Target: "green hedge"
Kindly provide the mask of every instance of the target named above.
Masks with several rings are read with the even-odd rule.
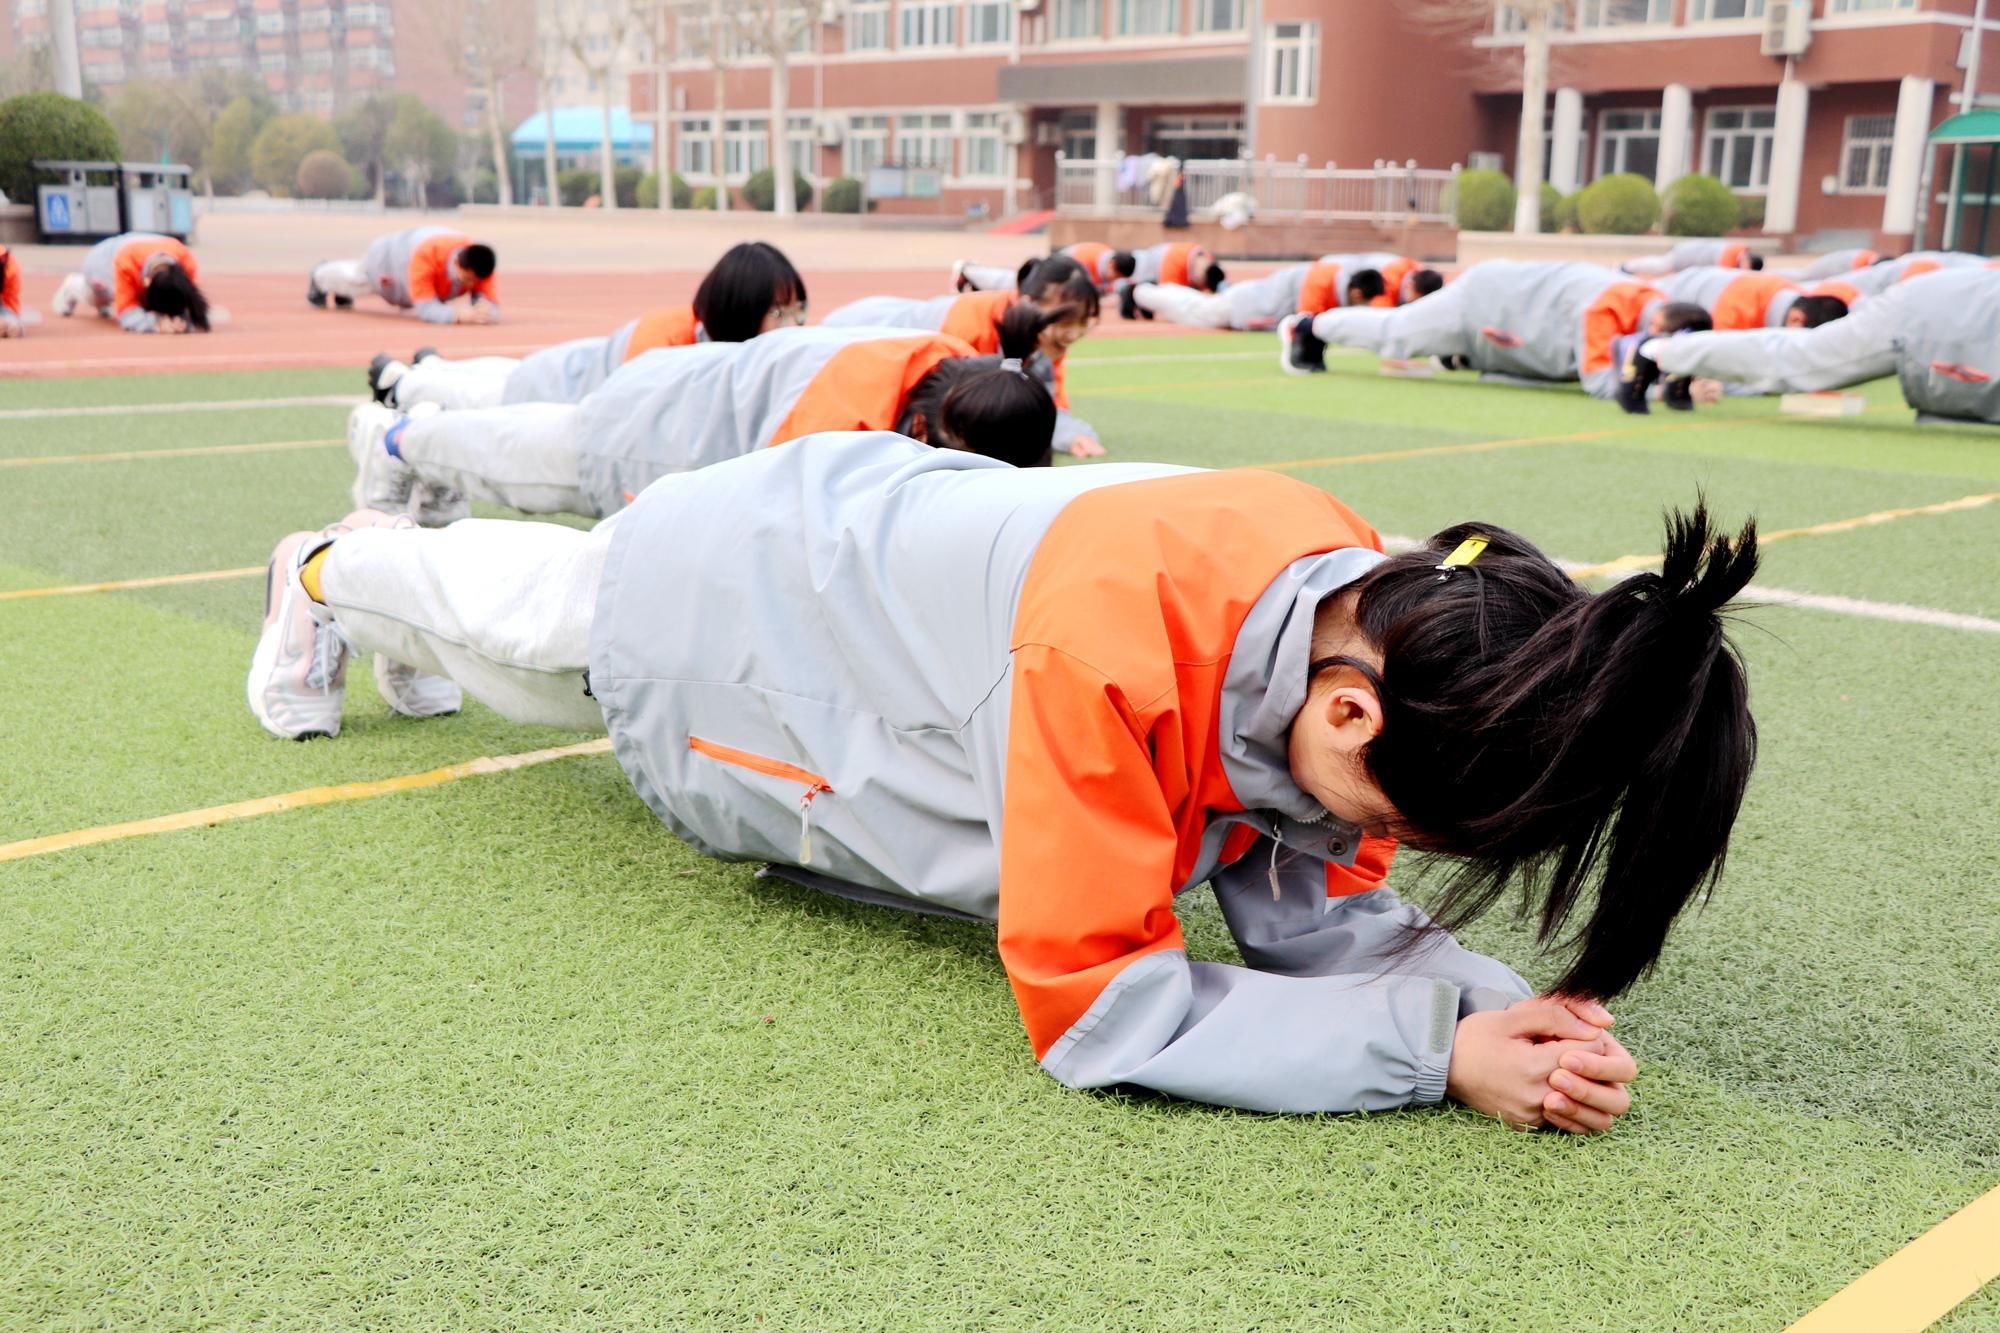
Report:
[[[1543,182],[1540,187],[1539,196],[1539,230],[1543,233],[1553,233],[1560,230],[1561,223],[1559,214],[1563,196],[1559,190],[1548,182]]]
[[[743,186],[742,193],[745,200],[752,208],[761,211],[772,211],[775,206],[775,175],[772,169],[766,168],[753,173]],[[802,212],[810,205],[814,192],[810,183],[803,175],[794,171],[795,207]]]
[[[330,123],[308,114],[295,113],[275,116],[265,124],[249,147],[249,165],[252,178],[273,195],[285,195],[296,189],[300,167],[306,157],[317,150],[340,153],[341,145],[338,135]]]
[[[590,197],[599,195],[600,175],[596,169],[572,168],[558,171],[558,193],[562,206],[577,207],[584,205]]]
[[[16,203],[35,204],[37,184],[58,180],[53,174],[35,170],[30,164],[35,160],[121,160],[120,141],[115,127],[100,110],[82,101],[51,92],[37,92],[0,101],[0,190]]]
[[[346,199],[351,189],[353,169],[339,153],[324,149],[316,149],[305,156],[299,164],[295,179],[296,198],[322,200]]]
[[[1736,195],[1738,210],[1738,228],[1750,230],[1761,230],[1765,220],[1766,197],[1762,195],[1746,195]]]
[[[1664,231],[1669,235],[1689,237],[1720,237],[1735,229],[1739,220],[1739,207],[1736,197],[1722,181],[1712,176],[1692,174],[1680,178],[1670,185],[1662,201],[1665,213]]]
[[[639,201],[638,191],[644,176],[643,170],[635,166],[616,166],[614,170],[614,187],[618,206],[624,208],[638,207]]]
[[[826,213],[858,214],[863,211],[863,194],[861,182],[854,177],[842,176],[828,182],[822,201],[822,211]]]
[[[1468,169],[1460,172],[1456,180],[1455,220],[1459,229],[1479,231],[1503,231],[1512,229],[1518,195],[1511,180],[1501,172],[1482,169]]]
[[[648,173],[641,180],[637,189],[638,207],[646,209],[658,209],[660,202],[660,187],[658,173]],[[676,209],[688,209],[691,205],[693,192],[688,184],[677,172],[672,175],[671,206]]]
[[[696,210],[716,210],[718,206],[717,192],[714,186],[703,186],[693,192],[690,207]]]
[[[1583,191],[1579,190],[1562,196],[1555,210],[1558,231],[1576,232],[1580,230],[1579,211]]]
[[[1600,178],[1582,191],[1578,209],[1579,222],[1584,233],[1634,235],[1650,232],[1660,218],[1660,201],[1650,181],[1633,173],[1620,173]]]

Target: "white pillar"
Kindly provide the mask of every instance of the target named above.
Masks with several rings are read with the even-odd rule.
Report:
[[[1095,155],[1099,165],[1095,178],[1094,203],[1097,210],[1109,212],[1116,204],[1116,162],[1123,150],[1123,132],[1122,109],[1120,103],[1107,101],[1097,104],[1095,127]]]
[[[1882,224],[1883,232],[1907,236],[1914,232],[1919,203],[1919,181],[1924,155],[1928,150],[1927,139],[1935,92],[1934,80],[1906,75],[1901,81]]]
[[[1794,78],[1788,60],[1786,76],[1777,89],[1774,134],[1770,159],[1769,181],[1763,230],[1767,233],[1782,234],[1796,231],[1801,190],[1806,127],[1809,108],[1809,91],[1806,85]]]
[[[1671,82],[1663,90],[1661,131],[1656,165],[1655,188],[1662,191],[1689,171],[1687,152],[1692,124],[1692,93],[1686,85]]]
[[[1581,188],[1581,164],[1579,160],[1579,141],[1582,132],[1583,98],[1578,89],[1565,87],[1555,91],[1549,182],[1565,196]]]
[[[47,10],[54,50],[54,70],[55,90],[66,96],[80,99],[83,95],[76,16],[73,0],[51,0]]]

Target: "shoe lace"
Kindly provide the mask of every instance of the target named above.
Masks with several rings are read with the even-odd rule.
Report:
[[[325,693],[331,693],[335,676],[339,669],[347,646],[338,629],[331,625],[315,625],[313,659],[307,673],[306,684]]]

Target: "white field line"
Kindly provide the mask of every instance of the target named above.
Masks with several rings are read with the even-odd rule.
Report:
[[[127,415],[255,410],[318,406],[355,406],[367,400],[362,395],[310,395],[293,397],[133,404],[121,405],[15,409],[0,410],[0,421],[119,416]]]

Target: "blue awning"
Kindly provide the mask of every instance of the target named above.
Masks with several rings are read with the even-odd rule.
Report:
[[[559,107],[552,113],[557,154],[593,150],[600,147],[603,137],[603,119],[601,107]],[[650,150],[653,132],[651,123],[635,124],[627,107],[613,107],[611,115],[611,136],[613,151]],[[521,123],[511,135],[511,143],[517,153],[539,155],[545,146],[545,114],[538,112]]]

